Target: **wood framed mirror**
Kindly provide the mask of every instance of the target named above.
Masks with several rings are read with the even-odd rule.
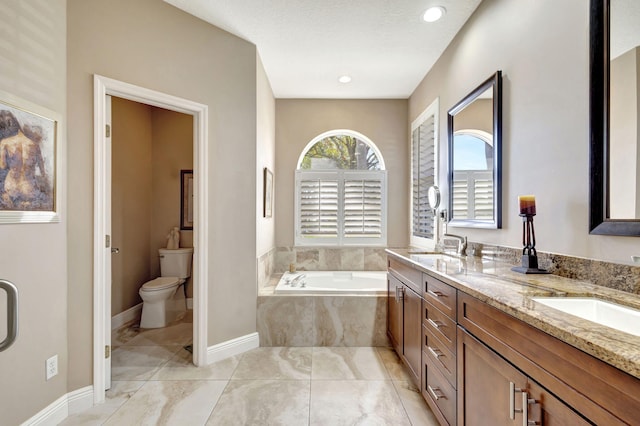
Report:
[[[632,236],[640,236],[640,111],[638,107],[640,100],[640,18],[640,8],[635,0],[591,0],[590,5],[590,203],[589,230],[590,234]]]
[[[476,88],[448,111],[448,143],[449,151],[448,174],[448,192],[449,226],[462,227],[497,229],[502,227],[502,184],[501,180],[502,122],[502,72],[498,71]]]

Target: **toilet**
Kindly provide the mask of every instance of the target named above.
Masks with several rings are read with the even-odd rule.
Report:
[[[140,328],[160,328],[177,319],[178,315],[186,311],[185,297],[177,291],[186,281],[190,277],[192,264],[193,248],[165,249],[159,249],[161,276],[143,284],[138,293],[143,301],[142,314]]]

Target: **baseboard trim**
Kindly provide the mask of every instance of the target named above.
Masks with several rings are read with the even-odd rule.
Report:
[[[207,348],[207,364],[210,364],[250,350],[259,347],[259,336],[257,332],[226,341],[216,345]]]
[[[112,317],[111,322],[111,329],[114,330],[131,321],[138,320],[140,319],[143,305],[142,302]]]
[[[68,394],[69,416],[86,410],[90,408],[94,405],[93,398],[93,386],[87,386],[74,391],[73,391]]]
[[[63,395],[59,398],[22,424],[22,426],[42,426],[57,425],[65,419],[71,414],[77,413],[93,406],[93,386],[88,386]]]

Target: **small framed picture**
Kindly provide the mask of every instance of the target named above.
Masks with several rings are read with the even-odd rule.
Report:
[[[193,230],[193,212],[194,208],[193,197],[193,170],[181,170],[181,207],[180,230]]]
[[[263,217],[268,218],[272,217],[273,209],[273,174],[266,166],[263,170]]]
[[[60,205],[57,177],[58,141],[60,126],[59,114],[0,91],[0,223],[44,223],[60,221],[58,209]]]

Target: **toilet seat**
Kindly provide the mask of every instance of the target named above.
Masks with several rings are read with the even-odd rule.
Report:
[[[182,280],[176,277],[159,277],[147,282],[142,286],[141,291],[156,291],[165,289],[173,287],[178,285]]]

